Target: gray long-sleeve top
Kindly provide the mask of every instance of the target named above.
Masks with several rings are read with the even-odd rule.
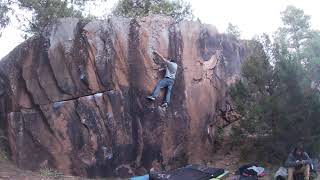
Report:
[[[296,167],[302,164],[298,162],[303,160],[306,162],[303,164],[307,164],[311,165],[312,163],[312,161],[308,154],[305,152],[303,152],[301,156],[297,157],[292,153],[294,152],[290,153],[285,163],[285,166],[288,167]]]

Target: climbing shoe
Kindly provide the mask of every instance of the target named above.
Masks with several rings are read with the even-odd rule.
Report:
[[[149,96],[146,98],[152,101],[156,100],[155,99],[155,97],[151,96]]]
[[[168,107],[168,103],[164,103],[160,106],[166,108]]]

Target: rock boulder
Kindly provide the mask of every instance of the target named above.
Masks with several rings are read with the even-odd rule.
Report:
[[[226,97],[227,88],[239,77],[242,62],[246,56],[246,47],[244,42],[235,40],[225,35],[218,33],[215,27],[197,22],[184,21],[177,24],[170,18],[158,16],[151,16],[140,19],[132,19],[113,17],[103,21],[86,22],[71,18],[61,19],[45,31],[41,37],[33,37],[17,47],[8,55],[0,61],[0,86],[1,120],[6,128],[12,157],[19,167],[33,170],[45,167],[53,167],[67,174],[95,177],[116,176],[127,176],[144,172],[156,167],[167,169],[177,168],[188,163],[204,163],[209,161],[215,147],[213,142],[216,129],[229,123],[219,116],[226,114],[230,103]],[[166,109],[159,107],[163,98],[164,93],[153,103],[145,99],[152,91],[158,81],[165,75],[157,70],[162,66],[152,55],[154,49],[167,57],[176,58],[179,67],[170,106]]]

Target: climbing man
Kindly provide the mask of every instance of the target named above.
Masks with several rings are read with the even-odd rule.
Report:
[[[298,146],[294,148],[294,149],[289,155],[285,163],[285,165],[288,169],[288,180],[293,180],[293,178],[294,174],[301,173],[303,173],[304,177],[304,180],[309,180],[310,178],[310,167],[312,163],[312,162],[309,156],[303,149],[302,145],[298,145]]]
[[[159,93],[161,88],[163,88],[167,87],[166,97],[164,103],[160,106],[167,108],[170,102],[170,99],[171,93],[174,83],[178,65],[176,64],[174,59],[172,59],[168,60],[156,51],[155,51],[152,53],[166,64],[166,71],[165,78],[160,80],[158,83],[151,96],[148,96],[147,98],[153,101],[155,100]]]

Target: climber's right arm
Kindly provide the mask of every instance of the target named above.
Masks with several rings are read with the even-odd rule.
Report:
[[[161,54],[156,51],[153,51],[154,54],[162,60],[162,61],[167,63],[169,61],[161,55]]]

